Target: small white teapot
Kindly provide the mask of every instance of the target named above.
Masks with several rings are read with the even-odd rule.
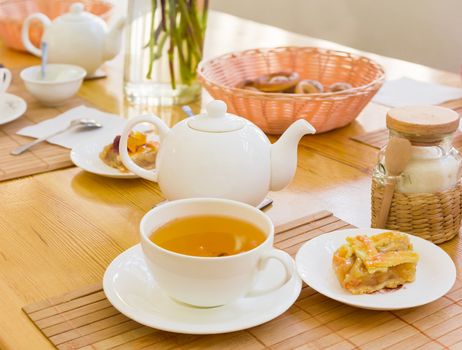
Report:
[[[275,144],[271,144],[266,135],[255,125],[246,119],[226,113],[227,107],[223,101],[216,100],[209,103],[206,108],[206,113],[185,119],[177,124],[171,129],[158,117],[149,115],[136,117],[128,122],[120,139],[119,150],[122,161],[127,168],[141,177],[158,183],[165,197],[169,200],[194,197],[214,197],[232,199],[256,206],[261,203],[270,190],[277,191],[287,186],[294,176],[297,164],[297,148],[299,140],[306,134],[312,134],[317,131],[306,121],[301,119],[291,125]],[[131,160],[127,151],[128,136],[134,126],[144,121],[156,125],[160,135],[160,146],[157,157],[155,170],[147,170],[140,167]]]
[[[108,31],[106,23],[102,19],[97,16],[85,11],[83,3],[73,3],[70,8],[70,12],[56,18],[52,23],[46,15],[40,13],[36,13],[29,16],[24,22],[22,29],[22,41],[26,49],[33,54],[37,56],[42,56],[42,51],[31,43],[29,36],[29,27],[32,20],[39,20],[45,28],[42,41],[48,43],[48,62],[53,63],[63,63],[76,65],[84,68],[87,72],[87,76],[92,76],[102,63],[115,57],[120,50],[122,33],[125,21],[123,18],[118,20],[112,29]]]

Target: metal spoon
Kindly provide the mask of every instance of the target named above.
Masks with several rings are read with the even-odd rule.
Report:
[[[188,105],[184,105],[183,107],[182,105],[182,110],[186,113],[188,117],[192,117],[194,114],[190,106]]]
[[[79,127],[85,129],[89,129],[100,128],[103,126],[96,121],[91,119],[75,119],[77,120],[72,120],[66,128],[60,130],[46,136],[38,139],[34,141],[20,146],[10,152],[11,155],[17,155],[21,154],[30,148],[52,137],[62,133],[71,129],[75,127]]]
[[[382,202],[375,227],[380,228],[385,228],[388,218],[397,178],[403,171],[406,167],[411,157],[412,147],[410,141],[406,139],[398,137],[392,137],[389,142],[385,151],[385,166],[387,173],[390,177],[385,186]]]
[[[41,65],[41,79],[44,80],[46,76],[46,69],[47,63],[48,57],[47,59],[48,53],[48,46],[46,42],[42,42],[41,48],[42,52]]]

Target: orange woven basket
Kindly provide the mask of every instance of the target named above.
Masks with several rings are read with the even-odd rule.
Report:
[[[244,117],[252,121],[268,134],[282,134],[295,120],[303,118],[309,121],[316,129],[318,133],[324,132],[347,125],[354,120],[382,85],[384,78],[384,70],[380,65],[368,58],[345,52],[308,47],[283,47],[270,49],[255,49],[226,54],[207,61],[201,62],[198,68],[198,79],[213,98],[225,101],[230,112]],[[270,93],[240,89],[234,86],[247,79],[254,79],[263,75],[277,72],[298,72],[301,78],[319,80],[325,87],[337,82],[346,82],[352,85],[352,89],[336,92],[312,94]]]

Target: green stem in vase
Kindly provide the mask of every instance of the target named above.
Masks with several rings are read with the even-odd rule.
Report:
[[[167,31],[166,22],[166,5],[165,1],[167,0],[160,0],[161,6],[161,25],[164,31]]]
[[[194,25],[194,23],[189,14],[189,11],[185,3],[186,2],[179,0],[181,1],[178,1],[182,17],[184,17],[186,23],[187,23],[191,37],[193,45],[194,50],[195,50],[197,55],[200,56],[202,55],[202,51],[201,44],[202,43],[201,32],[200,28]]]
[[[172,89],[176,90],[176,83],[174,65],[174,58],[175,40],[174,35],[175,37],[176,15],[176,11],[175,0],[169,0],[169,9],[168,7],[170,26],[169,25],[170,33],[170,45],[168,51],[168,56],[170,76]]]
[[[169,36],[168,37],[168,32],[164,32],[163,34],[162,32],[156,52],[154,56],[154,60],[155,60],[159,59],[162,55],[162,52],[166,42]]]
[[[208,0],[204,0],[204,2],[202,14],[202,29],[204,33],[207,25],[208,15],[208,5],[209,1]]]
[[[191,51],[188,43],[187,26],[185,22],[184,16],[181,15],[178,27],[177,35],[175,39],[178,44],[177,46],[179,53],[179,64],[182,81],[188,85],[190,85],[194,77],[194,74],[191,74]]]
[[[197,33],[198,40],[198,44],[200,49],[200,53],[202,54],[203,44],[203,36],[205,32],[202,27],[202,25],[200,22],[198,14],[199,13],[197,4],[197,0],[191,0],[190,4],[189,5],[188,10],[192,25],[195,33]]]
[[[177,78],[182,84],[189,85],[195,80],[197,64],[202,59],[203,38],[204,38],[208,4],[207,0],[204,3],[204,7],[199,9],[197,4],[197,0],[151,0],[152,9],[150,31],[150,39],[145,48],[149,48],[149,65],[147,75],[148,80],[152,78],[153,65],[156,60],[162,57],[163,54],[167,54],[170,79],[172,88],[176,89]],[[167,52],[163,50],[168,39],[169,45]],[[156,16],[156,11],[161,13]],[[177,68],[178,72],[174,72]]]
[[[157,0],[151,0],[152,11],[151,14],[151,25],[150,32],[151,30],[151,35],[148,46],[149,46],[149,54],[150,58],[148,70],[147,75],[147,79],[151,79],[152,74],[153,64],[155,60],[154,56],[154,52],[156,44],[157,38],[154,31],[155,27],[155,19],[156,7]]]

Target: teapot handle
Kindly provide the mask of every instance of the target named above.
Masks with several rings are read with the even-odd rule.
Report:
[[[121,157],[122,163],[131,171],[137,175],[145,179],[152,181],[157,182],[157,169],[152,170],[147,170],[137,165],[130,157],[127,150],[128,142],[128,137],[133,128],[138,124],[145,122],[155,125],[160,135],[160,143],[163,140],[169,131],[169,127],[165,123],[165,122],[158,117],[153,115],[145,115],[136,117],[128,121],[123,131],[120,139],[119,148],[119,153]]]
[[[41,22],[45,29],[51,23],[50,19],[42,13],[36,13],[29,16],[24,22],[22,28],[21,36],[23,44],[28,51],[34,55],[40,57],[42,56],[42,50],[33,45],[29,37],[29,31],[30,25],[33,20],[37,20]]]

